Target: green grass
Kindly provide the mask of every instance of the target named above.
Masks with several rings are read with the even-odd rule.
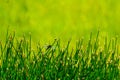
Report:
[[[56,39],[51,43],[45,46],[42,46],[39,42],[36,47],[34,50],[31,41],[31,34],[28,40],[24,35],[21,39],[16,38],[14,33],[11,34],[7,33],[5,42],[0,41],[0,80],[26,80],[73,80],[119,80],[120,78],[120,63],[119,65],[120,56],[117,42],[117,37],[114,38],[109,41],[108,42],[107,38],[100,40],[99,33],[99,31],[96,37],[97,38],[92,37],[92,33],[91,32],[90,38],[88,42],[84,42],[84,38],[83,40],[82,38],[76,42],[76,47],[74,48],[73,49],[71,45],[70,47],[71,40],[69,40],[65,47],[60,47],[63,45],[59,39]]]
[[[29,79],[33,80],[40,79],[44,80],[48,79],[55,80],[59,79],[64,80],[78,79],[95,80],[120,80],[120,71],[119,58],[120,49],[119,44],[120,46],[120,28],[119,30],[120,22],[120,0],[0,0],[0,80],[11,79],[11,80],[18,79]],[[4,34],[8,30],[6,30],[9,25],[10,30],[15,30],[17,34],[13,33],[9,34],[10,33]],[[97,37],[96,38],[97,29],[100,29],[100,36],[98,32]],[[67,41],[70,37],[72,40]],[[26,36],[19,37],[24,34]],[[84,35],[84,39],[80,38]],[[39,39],[41,43],[37,43]],[[29,31],[32,33],[28,35]],[[115,37],[112,40],[111,37]],[[91,35],[88,33],[92,32]],[[6,39],[3,37],[6,36]],[[118,35],[118,37],[114,36]]]

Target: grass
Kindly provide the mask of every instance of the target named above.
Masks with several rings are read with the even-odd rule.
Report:
[[[99,31],[95,39],[95,41],[93,37],[92,39],[92,34],[91,32],[90,38],[88,42],[84,42],[84,41],[85,40],[81,39],[76,42],[76,48],[71,49],[70,43],[70,39],[67,44],[65,48],[61,47],[62,44],[61,44],[60,40],[55,39],[52,43],[46,46],[42,46],[39,42],[35,50],[32,49],[31,38],[31,34],[29,39],[27,39],[24,35],[20,40],[15,37],[15,33],[11,34],[7,33],[5,42],[0,42],[0,80],[26,80],[74,80],[119,80],[120,78],[120,66],[119,64],[120,56],[117,41],[117,37],[116,37],[108,42],[107,38],[105,38],[103,42],[100,41],[99,36]]]
[[[120,22],[120,4],[119,6],[120,0],[74,0],[49,0],[19,0],[21,1],[15,0],[14,1],[8,0],[0,0],[0,37],[4,36],[3,32],[4,33],[6,33],[7,26],[10,26],[11,29],[9,30],[16,30],[18,36],[23,34],[24,33],[32,32],[32,39],[35,41],[40,39],[42,42],[42,40],[47,42],[57,37],[57,38],[61,38],[65,40],[69,39],[71,37],[75,39],[78,39],[78,36],[83,36],[88,39],[89,34],[92,30],[93,33],[96,33],[98,28],[99,30],[100,28],[102,35],[107,35],[108,37],[112,37],[116,35],[120,35],[120,28],[119,30]]]
[[[14,80],[15,79],[28,79],[34,80],[39,79],[44,80],[48,79],[52,80],[64,80],[62,79],[69,80],[73,79],[88,80],[105,80],[103,79],[110,80],[120,80],[119,58],[120,48],[119,46],[120,42],[120,28],[119,30],[120,22],[120,6],[119,4],[120,0],[18,0],[0,0],[0,39],[3,41],[0,41],[0,80],[10,79]],[[14,28],[17,33],[7,33],[5,41],[4,38],[6,31],[8,25],[12,31]],[[102,36],[106,36],[108,37],[103,39],[98,33],[95,39],[98,27],[101,31]],[[75,40],[80,36],[84,36],[84,40],[82,38],[75,43]],[[15,36],[21,36],[24,32],[26,34],[20,39]],[[66,45],[65,43],[70,37],[73,39],[74,43],[70,39]],[[34,45],[40,38],[41,43]],[[62,38],[60,39],[55,39],[52,44],[51,40],[54,38]],[[110,40],[110,38],[116,36],[114,35],[118,35],[118,38],[116,37]],[[43,44],[49,41],[49,44],[44,46]],[[33,33],[30,35],[25,35],[29,32]],[[92,32],[89,39],[89,33]],[[90,40],[87,42],[88,39]],[[32,39],[31,37],[32,34]]]

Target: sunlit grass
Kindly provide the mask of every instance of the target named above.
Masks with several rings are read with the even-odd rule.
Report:
[[[120,28],[119,30],[120,22],[120,0],[0,0],[0,80],[11,79],[28,79],[34,80],[39,79],[44,80],[48,79],[49,80],[62,80],[60,79],[69,80],[73,79],[78,80],[82,80],[87,79],[85,80],[96,79],[100,80],[102,79],[113,80],[120,79],[120,66],[119,61],[120,57]],[[9,27],[11,31],[14,30],[15,34],[14,33],[5,35],[7,27]],[[98,29],[100,30],[101,34],[95,38],[97,34]],[[89,38],[91,31],[93,36]],[[23,35],[23,38],[19,37]],[[111,37],[115,37],[112,40]]]
[[[82,38],[76,42],[75,47],[71,49],[71,40],[68,41],[64,47],[62,47],[63,45],[60,40],[61,39],[55,39],[53,42],[42,46],[39,42],[36,47],[36,48],[32,46],[31,37],[31,33],[28,40],[24,35],[21,39],[17,39],[15,36],[15,32],[11,34],[7,33],[5,42],[0,42],[0,71],[1,69],[0,75],[1,75],[0,79],[4,80],[5,79],[36,79],[45,80],[45,79],[49,80],[51,79],[55,80],[60,79],[60,80],[65,79],[70,79],[68,80],[75,79],[82,79],[86,80],[95,79],[93,80],[99,79],[97,80],[105,79],[109,80],[112,79],[112,80],[116,79],[118,80],[120,77],[120,66],[119,64],[120,56],[117,41],[118,43],[118,41],[117,37],[114,38],[108,41],[108,39],[106,38],[102,38],[103,42],[101,44],[100,37],[99,33],[98,31],[96,38],[92,37],[92,32],[91,34],[88,42],[87,42]]]

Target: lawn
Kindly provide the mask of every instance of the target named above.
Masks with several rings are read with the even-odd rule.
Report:
[[[97,80],[95,79],[101,80],[105,79],[110,80],[120,80],[120,66],[119,62],[120,58],[120,28],[119,30],[120,24],[120,9],[119,0],[65,0],[0,0],[0,69],[1,73],[0,74],[0,80],[9,79],[13,80],[14,79],[24,79],[37,80],[35,79],[48,80],[52,79],[55,80],[69,80],[73,79],[78,80]]]

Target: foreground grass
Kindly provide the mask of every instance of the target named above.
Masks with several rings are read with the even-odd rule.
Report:
[[[118,49],[117,42],[117,38],[113,39],[108,42],[107,38],[106,37],[104,43],[100,43],[99,38],[99,31],[95,39],[95,41],[94,42],[92,38],[92,34],[90,35],[90,39],[87,44],[88,45],[84,45],[83,42],[85,40],[81,39],[76,42],[76,48],[74,49],[70,49],[69,44],[70,46],[70,41],[67,43],[65,48],[62,48],[61,45],[60,40],[56,40],[56,38],[52,43],[45,47],[38,44],[36,48],[38,50],[32,50],[31,41],[31,37],[30,35],[30,39],[27,40],[24,36],[21,40],[19,40],[15,38],[15,34],[11,34],[13,35],[7,33],[6,37],[6,41],[4,45],[1,41],[0,44],[0,80],[15,80],[13,79],[20,80],[46,80],[93,80],[119,80],[120,78],[120,72],[119,65],[120,55]]]

